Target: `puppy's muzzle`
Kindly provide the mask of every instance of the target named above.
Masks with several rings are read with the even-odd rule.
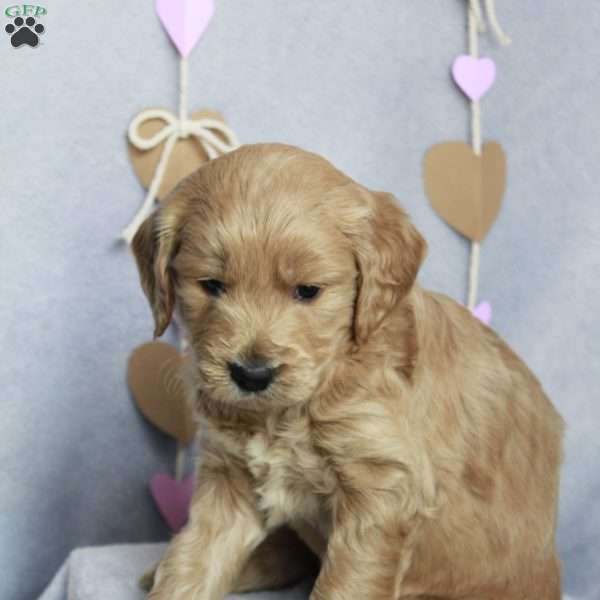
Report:
[[[263,360],[255,360],[246,364],[242,364],[235,362],[229,362],[228,365],[231,377],[240,389],[247,391],[263,391],[270,385],[274,378],[275,374],[275,369],[269,366]]]

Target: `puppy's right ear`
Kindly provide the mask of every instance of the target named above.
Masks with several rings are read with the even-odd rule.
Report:
[[[154,338],[161,337],[171,321],[175,302],[174,283],[174,274],[170,263],[177,250],[179,232],[167,213],[167,207],[161,207],[145,220],[137,231],[133,239],[131,247],[138,267],[142,288],[149,301],[153,314],[155,323]]]

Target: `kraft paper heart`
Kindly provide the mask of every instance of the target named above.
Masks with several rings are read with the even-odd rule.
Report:
[[[208,161],[208,157],[200,142],[193,136],[178,139],[174,147],[157,194],[157,200],[163,200],[179,181],[194,171],[204,163]],[[140,150],[131,144],[128,139],[128,153],[135,173],[143,186],[148,189],[164,147],[164,142],[149,150]],[[139,132],[143,138],[149,138],[163,128],[165,124],[161,119],[151,119],[140,125]],[[211,118],[224,122],[223,118],[218,112],[207,110],[201,110],[192,114],[191,119]],[[222,132],[214,131],[215,135],[223,139]]]
[[[489,326],[491,322],[492,318],[492,308],[490,303],[485,301],[480,303],[471,311],[473,315],[485,324]]]
[[[150,482],[150,490],[153,498],[161,514],[172,531],[176,533],[185,525],[189,514],[189,509],[194,487],[194,475],[190,475],[179,482],[175,480],[167,474],[163,473],[157,473],[152,478]]]
[[[184,359],[176,348],[167,343],[155,341],[144,344],[135,349],[129,359],[127,374],[128,383],[137,406],[144,416],[160,430],[187,445],[192,441],[196,428],[191,407],[187,401],[183,384],[180,377],[180,370]]]
[[[156,0],[156,11],[162,23],[174,44],[183,57],[187,57],[206,29],[214,13],[214,0]]]
[[[434,209],[443,220],[466,237],[474,241],[480,241],[484,239],[498,215],[506,185],[506,159],[502,147],[496,142],[489,142],[483,145],[481,156],[476,155],[470,146],[462,142],[445,142],[431,147],[427,152],[424,159],[424,182],[426,193]]]
[[[466,96],[474,101],[478,101],[490,88],[495,80],[496,68],[494,62],[489,58],[478,58],[468,55],[460,55],[453,61],[452,70],[453,79]]]

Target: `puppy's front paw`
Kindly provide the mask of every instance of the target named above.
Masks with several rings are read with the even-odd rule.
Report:
[[[187,576],[183,576],[170,566],[168,562],[163,561],[154,568],[145,573],[140,580],[140,584],[144,589],[151,590],[146,600],[203,600],[202,592],[200,582]],[[142,583],[149,585],[149,587],[144,587]]]

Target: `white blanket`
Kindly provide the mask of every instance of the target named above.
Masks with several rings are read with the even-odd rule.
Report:
[[[138,586],[138,580],[143,573],[160,559],[166,544],[132,544],[81,548],[73,551],[57,573],[50,584],[38,600],[144,600],[146,593]],[[310,593],[310,582],[306,581],[284,590],[266,592],[230,595],[227,600],[306,600]]]
[[[138,586],[138,580],[143,573],[160,559],[167,544],[130,544],[82,548],[74,550],[62,566],[50,584],[38,600],[144,600],[146,593]],[[235,594],[228,596],[228,600],[308,600],[312,582],[305,581],[284,590],[257,593]],[[564,596],[564,600],[577,600],[568,596]],[[598,600],[591,597],[583,600]]]

